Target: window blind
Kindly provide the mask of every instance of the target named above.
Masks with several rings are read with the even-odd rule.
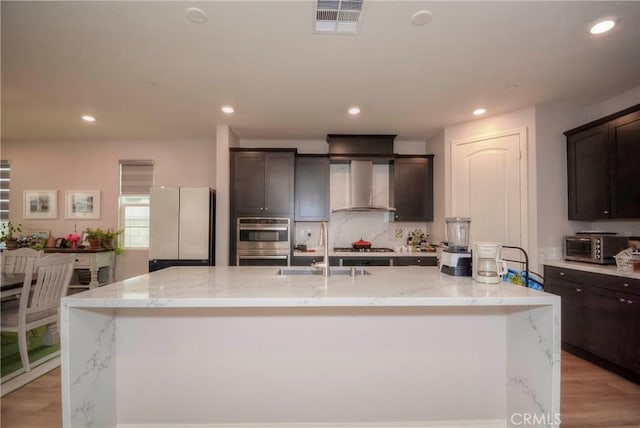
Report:
[[[0,220],[8,221],[9,217],[10,181],[10,164],[8,160],[0,160]]]
[[[153,186],[153,160],[120,160],[120,195],[150,195],[150,187]]]

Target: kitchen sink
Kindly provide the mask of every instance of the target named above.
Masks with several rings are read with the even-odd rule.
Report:
[[[292,267],[290,268],[282,268],[277,271],[278,275],[286,276],[293,275],[295,276],[300,275],[313,275],[322,276],[322,269],[315,269],[308,267]],[[363,268],[351,267],[330,267],[330,276],[343,276],[345,275],[352,276],[371,275],[371,273]]]

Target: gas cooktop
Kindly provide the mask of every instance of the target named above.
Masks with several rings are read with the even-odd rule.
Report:
[[[393,252],[394,250],[390,248],[379,247],[365,248],[355,249],[351,247],[334,247],[334,252],[355,252],[359,253],[363,252],[367,253],[368,252]]]

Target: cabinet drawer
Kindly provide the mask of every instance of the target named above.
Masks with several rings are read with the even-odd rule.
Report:
[[[607,275],[598,275],[599,279],[599,285],[610,290],[620,292],[633,294],[640,295],[640,280],[631,278],[622,277]]]
[[[322,262],[323,258],[321,257],[319,257],[296,256],[292,258],[291,266],[310,266],[314,263],[318,262]]]
[[[545,279],[558,279],[563,281],[578,282],[584,282],[587,280],[586,276],[586,272],[563,268],[546,266],[544,268],[545,275]]]
[[[90,265],[91,255],[87,254],[74,254],[75,259],[74,268],[87,267],[91,266]]]
[[[605,288],[614,291],[640,295],[640,280],[632,278],[623,277],[612,275],[594,273],[555,267],[545,266],[545,278],[550,279],[556,279],[578,283],[588,286],[595,286]]]
[[[397,266],[437,266],[437,257],[397,257]]]

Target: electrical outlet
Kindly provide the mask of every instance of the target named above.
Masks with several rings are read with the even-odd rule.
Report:
[[[312,233],[311,234],[311,229],[306,229],[306,233],[307,237],[311,237]]]

